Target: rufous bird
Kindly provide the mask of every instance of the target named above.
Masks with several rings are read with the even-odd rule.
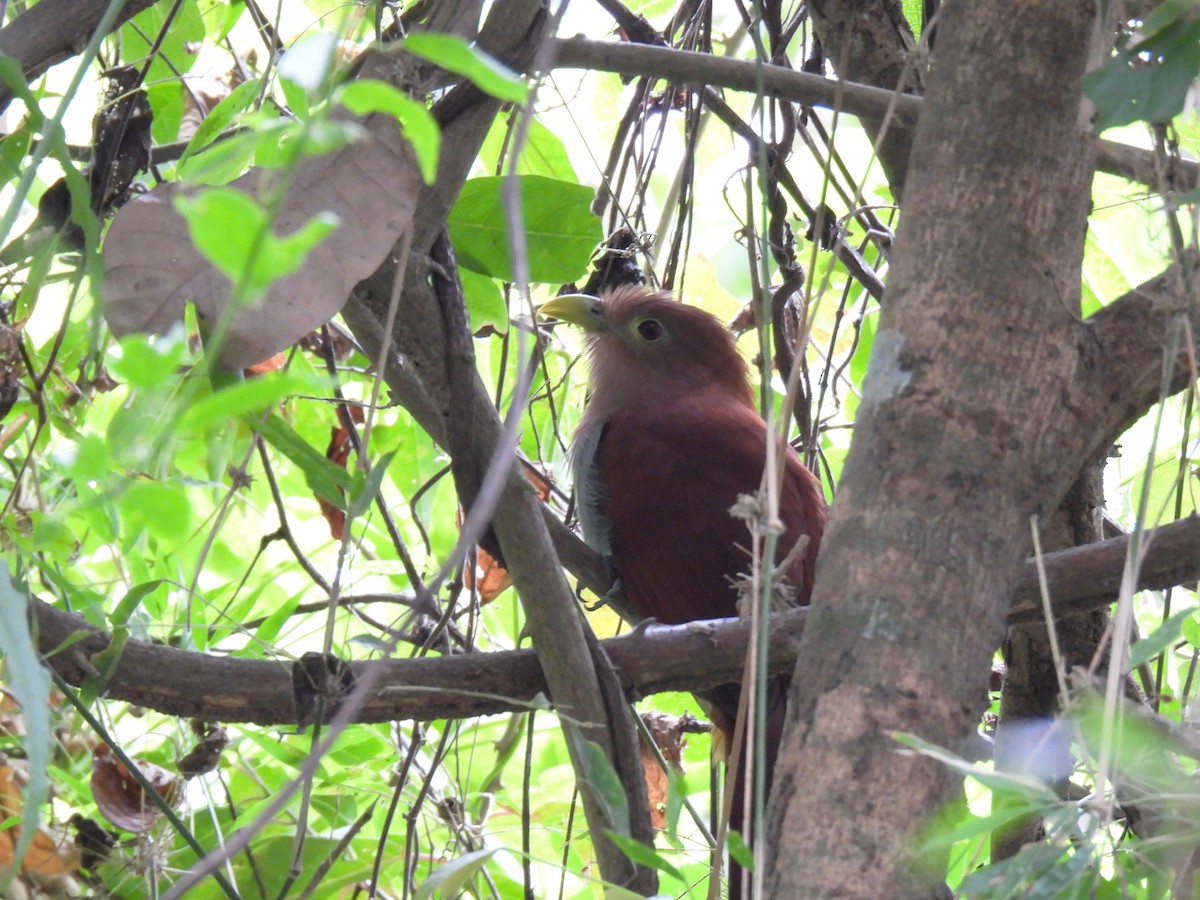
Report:
[[[586,542],[609,561],[630,605],[640,616],[671,624],[739,615],[736,580],[751,569],[747,523],[729,514],[741,495],[755,495],[763,478],[769,433],[756,409],[748,365],[735,346],[735,338],[713,315],[642,287],[620,287],[598,298],[570,294],[542,305],[541,313],[583,328],[590,365],[590,396],[570,448],[578,513]],[[779,511],[783,526],[777,562],[786,562],[791,548],[797,548],[783,574],[798,604],[808,604],[827,510],[821,486],[788,444],[778,442],[783,459]],[[739,685],[728,685],[703,693],[717,728],[730,732],[736,719]],[[786,679],[781,679],[771,688],[772,706],[767,736],[767,778],[773,767],[782,726]],[[739,776],[736,780],[729,826],[744,833]],[[737,869],[731,871],[731,897],[742,894]]]

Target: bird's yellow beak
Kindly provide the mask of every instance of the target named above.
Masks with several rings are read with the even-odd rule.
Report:
[[[585,294],[566,294],[558,296],[539,307],[539,312],[545,317],[551,317],[592,331],[602,329],[607,327],[603,302],[600,298]]]

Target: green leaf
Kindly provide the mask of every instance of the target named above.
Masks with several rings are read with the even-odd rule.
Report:
[[[300,122],[275,116],[261,115],[247,124],[252,127],[255,142],[253,156],[255,165],[261,168],[285,168],[295,164],[298,159],[309,158],[335,152],[352,143],[365,139],[366,131],[359,122],[321,118]]]
[[[311,375],[274,372],[262,377],[252,378],[236,383],[217,391],[190,406],[182,421],[182,427],[191,432],[206,432],[216,427],[223,427],[236,418],[244,414],[260,412],[295,394],[316,394],[328,387],[328,383]]]
[[[677,835],[679,818],[684,807],[688,792],[685,774],[669,766],[667,771],[668,779],[668,788],[665,815],[668,835],[673,836]]]
[[[86,706],[93,704],[102,694],[115,673],[130,635],[129,629],[123,625],[112,629],[109,643],[104,649],[91,655],[89,661],[93,671],[86,673],[80,689],[80,700]]]
[[[167,582],[162,579],[154,579],[131,588],[117,605],[109,617],[110,623],[114,626],[122,626],[128,623],[129,618],[147,596]]]
[[[190,235],[202,255],[235,284],[240,284],[250,296],[258,296],[272,283],[292,273],[302,265],[309,251],[338,226],[337,217],[330,213],[320,213],[286,236],[277,236],[271,227],[269,212],[256,200],[240,190],[226,187],[211,187],[190,196],[174,197],[175,207],[187,221]]]
[[[1082,82],[1083,90],[1096,106],[1096,131],[1139,121],[1155,123],[1167,122],[1183,111],[1190,86],[1200,72],[1200,20],[1188,16],[1174,20],[1152,35],[1121,51],[1102,66],[1084,76]]]
[[[430,184],[436,179],[441,133],[436,121],[424,105],[407,96],[391,85],[372,79],[362,79],[345,84],[334,94],[334,100],[356,115],[364,116],[374,112],[386,113],[395,117],[416,155],[423,179]]]
[[[180,165],[178,171],[180,178],[194,184],[223,185],[242,174],[253,159],[258,142],[256,134],[243,131],[197,152]]]
[[[395,652],[395,643],[384,639],[375,637],[371,635],[358,635],[349,639],[349,643],[383,654],[390,654]]]
[[[754,868],[753,853],[739,832],[732,830],[728,832],[726,841],[729,854],[731,859],[743,868],[752,872]]]
[[[518,74],[479,48],[454,35],[444,33],[422,32],[411,35],[402,42],[404,49],[450,71],[468,78],[481,90],[505,102],[523,103],[528,95],[528,86]]]
[[[125,535],[127,544],[144,532],[169,543],[181,540],[187,536],[190,525],[191,507],[182,484],[176,481],[164,482],[142,477],[134,479],[122,493],[118,501],[122,519],[125,524]]]
[[[280,77],[279,81],[286,102],[291,112],[302,122],[309,122],[311,111],[307,93],[303,86],[288,78]]]
[[[109,371],[116,379],[128,383],[131,387],[148,390],[157,390],[177,377],[177,371],[188,351],[181,335],[164,337],[135,333],[122,337],[119,342],[120,353],[110,355],[107,361]]]
[[[480,152],[480,159],[485,162],[487,171],[513,171],[519,175],[539,175],[573,183],[579,180],[563,141],[536,117],[529,122],[524,140],[520,147],[515,170],[511,168],[513,129],[516,119],[514,115],[507,118],[496,117]],[[503,161],[504,169],[498,168]]]
[[[33,130],[27,121],[0,141],[0,172],[6,180],[15,180],[21,173],[24,158],[29,151],[32,143]]]
[[[687,881],[674,865],[663,857],[652,847],[646,845],[630,836],[618,834],[610,830],[605,833],[629,860],[638,865],[664,872],[681,881]]]
[[[567,722],[563,731],[574,748],[584,780],[591,788],[612,830],[618,834],[626,836],[630,835],[630,825],[628,801],[619,777],[604,751],[598,744],[583,738],[577,726],[573,723]]]
[[[222,43],[246,11],[246,6],[243,0],[232,0],[229,4],[223,8],[219,6],[210,6],[207,11],[210,17],[214,17],[216,27],[212,37],[212,43]]]
[[[340,509],[346,509],[343,493],[352,487],[352,478],[345,469],[335,464],[313,448],[286,422],[278,416],[272,415],[263,420],[247,417],[246,421],[263,439],[282,453],[302,471],[311,490],[327,502]]]
[[[350,500],[347,512],[348,517],[352,519],[362,515],[371,505],[379,493],[381,484],[393,457],[396,451],[391,451],[373,464],[370,470],[365,476],[361,476],[361,470],[355,473],[353,486],[350,492]]]
[[[182,116],[183,92],[180,78],[192,69],[206,35],[206,28],[197,0],[183,0],[173,8],[164,4],[154,4],[135,16],[120,29],[121,58],[126,63],[141,66],[151,51],[153,43],[161,37],[145,77],[147,96],[153,112],[152,133],[155,143],[167,143],[177,139]],[[175,13],[169,28],[164,30],[168,14]]]
[[[253,105],[261,90],[261,79],[254,78],[245,82],[235,88],[213,108],[202,121],[190,140],[179,162],[181,172],[186,171],[187,164],[192,156],[212,143],[232,122],[240,114]]]
[[[463,896],[467,893],[466,888],[496,852],[502,848],[490,847],[469,852],[439,867],[414,893],[415,900],[429,900],[439,891],[444,898],[455,898]]]
[[[41,806],[48,799],[50,784],[48,773],[54,747],[49,700],[51,680],[48,670],[42,663],[30,633],[26,595],[13,584],[6,562],[0,561],[0,653],[5,657],[6,687],[20,706],[25,732],[22,741],[27,762],[28,780],[22,792],[22,803],[20,836],[13,851],[13,859],[24,859],[25,853],[38,830]],[[5,890],[8,877],[0,880],[0,890]]]
[[[1194,608],[1178,611],[1160,625],[1151,635],[1132,644],[1129,650],[1129,668],[1136,668],[1147,662],[1166,650],[1180,639],[1186,621],[1191,620],[1198,610]]]
[[[1200,647],[1200,621],[1193,610],[1193,615],[1184,619],[1181,628],[1181,633],[1184,639],[1193,647]]]
[[[861,390],[864,383],[879,317],[879,308],[873,308],[865,313],[861,323],[858,342],[849,366],[849,371],[852,384]]]
[[[559,284],[575,280],[584,274],[591,256],[602,237],[601,221],[591,213],[592,189],[581,185],[540,176],[518,176],[523,221],[526,235],[530,279],[535,282]],[[449,216],[448,223],[460,265],[507,282],[514,278],[502,190],[504,177],[484,177],[467,180]]]
[[[929,851],[947,848],[958,842],[987,836],[1015,819],[1041,811],[1044,807],[1040,804],[1019,801],[1007,802],[984,816],[969,815],[956,824],[932,832],[919,843],[918,850],[923,853]]]
[[[472,333],[477,334],[489,328],[501,334],[507,333],[509,324],[508,313],[501,290],[496,280],[461,267],[459,273]]]
[[[290,598],[274,610],[263,622],[255,632],[253,641],[260,645],[268,646],[275,640],[285,623],[294,613],[300,602],[300,596],[296,595]]]

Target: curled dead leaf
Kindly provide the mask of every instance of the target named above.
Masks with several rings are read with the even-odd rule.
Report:
[[[183,777],[188,778],[214,771],[218,766],[221,752],[230,743],[226,730],[217,723],[193,722],[193,729],[200,739],[190,752],[178,760],[176,767]]]
[[[146,833],[152,828],[159,814],[158,808],[124,764],[113,756],[108,747],[100,746],[93,751],[91,785],[94,799],[101,813],[116,827],[135,833]],[[150,762],[137,762],[138,769],[147,782],[160,797],[172,804],[179,798],[179,782],[170,772]]]

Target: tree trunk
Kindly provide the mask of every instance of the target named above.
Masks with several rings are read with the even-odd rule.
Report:
[[[908,841],[929,814],[951,797],[958,780],[925,757],[900,754],[889,733],[904,730],[954,750],[974,731],[983,710],[990,660],[1004,633],[1003,616],[1028,543],[1029,517],[1054,511],[1081,468],[1094,424],[1066,389],[1081,366],[1075,313],[1093,154],[1079,90],[1097,10],[1088,0],[1035,0],[1008,5],[958,2],[945,6],[906,186],[906,204],[859,418],[819,567],[812,616],[803,636],[770,817],[772,854],[766,875],[769,896],[926,896],[942,873],[913,867]]]

